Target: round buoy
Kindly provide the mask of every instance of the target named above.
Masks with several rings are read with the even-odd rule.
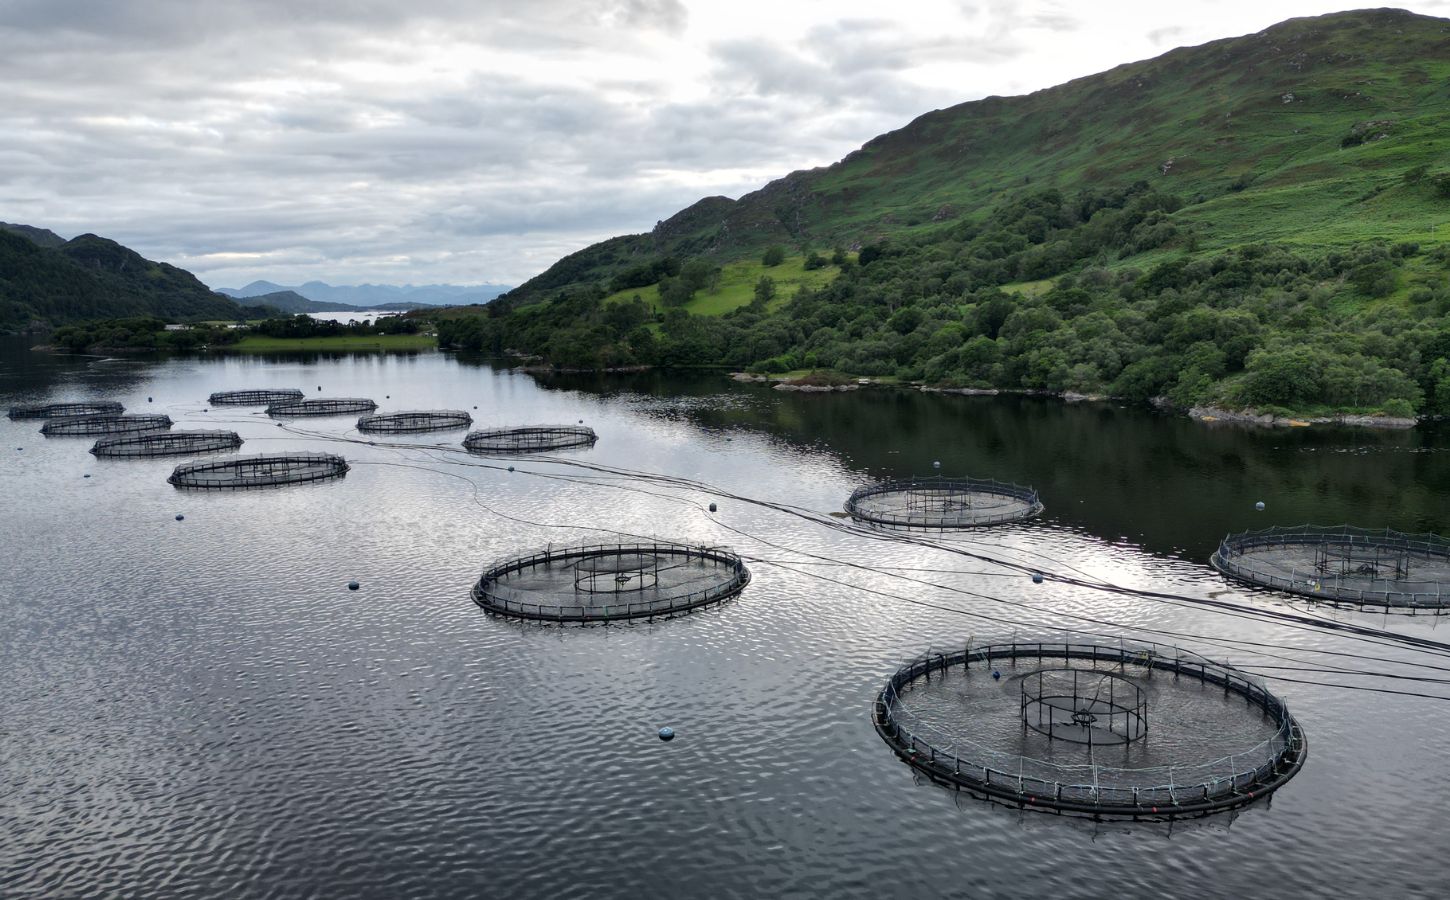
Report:
[[[390,399],[390,395],[385,395],[385,399]]]
[[[84,473],[83,478],[89,479],[92,476],[89,474],[85,474]]]
[[[991,674],[994,680],[1000,680],[1001,674],[999,670],[994,669]]]
[[[933,461],[933,467],[937,469],[941,468],[941,463],[938,459],[938,461]]]
[[[674,730],[670,727],[666,726],[659,729],[658,735],[661,741],[667,742],[672,740],[675,735]]]
[[[711,502],[708,507],[709,511],[713,513],[717,511],[717,503]]]
[[[1262,500],[1255,503],[1255,509],[1258,511],[1263,511],[1265,508],[1265,504]]]
[[[148,403],[153,402],[153,398],[149,396],[148,395],[147,401]]]
[[[1037,584],[1041,584],[1044,580],[1044,576],[1040,573],[1034,572],[1031,577],[1033,582]]]
[[[317,390],[320,391],[322,390],[322,386],[318,385],[320,386],[317,386]]]
[[[201,411],[204,413],[210,412],[209,411],[209,409],[205,408]]]
[[[478,406],[474,404],[473,409],[478,409]]]
[[[176,521],[183,521],[185,517],[184,516],[183,514],[178,514],[174,517]]]
[[[507,471],[511,472],[515,471],[514,466],[508,466]]]
[[[347,586],[350,591],[356,591],[360,589],[360,583],[354,580],[349,582]]]

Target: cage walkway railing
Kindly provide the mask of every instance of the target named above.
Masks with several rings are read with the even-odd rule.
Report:
[[[474,602],[488,611],[525,618],[549,621],[586,622],[641,618],[687,611],[727,599],[741,592],[751,579],[743,560],[720,548],[653,542],[649,543],[584,545],[565,548],[550,548],[494,566],[484,572],[472,590]],[[511,573],[554,563],[603,555],[657,555],[661,553],[709,560],[729,571],[729,579],[712,587],[652,600],[610,604],[541,603],[533,593],[515,590],[497,583],[498,578]]]
[[[1064,642],[1015,642],[923,655],[896,672],[872,705],[877,730],[908,760],[940,780],[1003,799],[1069,811],[1131,816],[1207,812],[1243,804],[1277,787],[1301,766],[1308,746],[1286,703],[1268,691],[1261,680],[1175,647],[1154,644],[1119,646]],[[1031,758],[988,747],[949,734],[905,708],[900,689],[937,671],[979,663],[990,667],[993,660],[1025,659],[1080,659],[1149,667],[1223,686],[1226,692],[1239,693],[1279,721],[1275,733],[1250,749],[1193,765],[1129,768],[1092,764],[1066,764]]]
[[[1408,534],[1388,529],[1379,530],[1345,526],[1302,525],[1298,526],[1281,526],[1226,535],[1209,561],[1221,573],[1245,582],[1312,598],[1335,602],[1416,610],[1424,609],[1443,610],[1450,608],[1450,585],[1443,582],[1380,578],[1370,575],[1303,572],[1293,565],[1287,578],[1264,567],[1250,564],[1252,551],[1326,544],[1346,545],[1355,548],[1388,550],[1402,552],[1423,560],[1440,560],[1450,567],[1450,539],[1433,533]],[[1384,587],[1373,587],[1376,581]]]

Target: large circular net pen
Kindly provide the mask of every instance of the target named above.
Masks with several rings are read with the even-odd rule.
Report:
[[[1305,736],[1283,700],[1268,691],[1262,679],[1181,649],[1165,645],[1062,641],[1000,643],[925,654],[897,671],[873,702],[873,721],[878,732],[899,757],[938,783],[1024,808],[1097,817],[1166,818],[1199,816],[1246,805],[1274,791],[1299,772],[1308,754]]]
[[[473,452],[499,454],[530,453],[592,446],[597,440],[597,434],[588,426],[533,426],[490,429],[475,431],[467,435],[463,443],[466,449]]]
[[[1450,609],[1450,539],[1434,534],[1410,534],[1389,530],[1370,530],[1347,526],[1331,527],[1307,526],[1277,527],[1225,536],[1210,562],[1222,574],[1244,582],[1339,604],[1441,612]]]
[[[306,396],[300,389],[244,389],[211,393],[208,400],[212,405],[263,406],[301,400]]]
[[[520,618],[559,622],[600,622],[674,615],[729,599],[743,591],[751,576],[740,558],[725,549],[669,543],[642,543],[553,548],[493,566],[484,573],[472,590],[473,600],[487,611]]]
[[[89,415],[118,415],[124,411],[124,406],[120,402],[106,401],[94,402],[68,402],[44,404],[30,404],[11,407],[6,415],[11,419],[45,419]]]
[[[415,433],[462,429],[471,425],[472,419],[469,413],[459,410],[434,410],[430,411],[409,411],[365,416],[358,419],[357,428],[361,431],[371,433]]]
[[[371,412],[376,409],[376,403],[370,399],[360,398],[313,398],[271,404],[266,409],[266,415],[278,417],[327,416]]]
[[[350,467],[342,456],[323,453],[295,452],[291,453],[242,456],[206,462],[190,463],[177,466],[167,481],[179,488],[240,490],[324,481],[343,477]]]
[[[890,480],[857,488],[845,503],[845,510],[855,521],[888,528],[940,531],[978,527],[1020,521],[1040,514],[1044,509],[1036,491],[1031,488],[988,479],[931,477]]]
[[[194,430],[190,431],[168,431],[117,435],[98,439],[89,452],[99,457],[120,458],[158,457],[235,450],[243,444],[242,438],[235,431],[215,430]]]
[[[46,422],[39,431],[48,436],[90,436],[163,430],[171,428],[172,420],[166,415],[82,415],[53,419]]]

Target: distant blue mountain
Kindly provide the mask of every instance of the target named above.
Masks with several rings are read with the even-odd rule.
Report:
[[[239,299],[255,297],[289,291],[309,300],[363,310],[398,308],[400,304],[423,305],[462,305],[487,303],[499,295],[511,289],[511,285],[491,284],[467,285],[435,284],[429,285],[380,285],[334,286],[318,281],[312,281],[296,286],[282,285],[259,279],[241,288],[218,288],[218,292]]]

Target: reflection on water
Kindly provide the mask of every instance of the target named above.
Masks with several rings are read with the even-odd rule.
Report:
[[[897,895],[1106,896],[1438,895],[1447,873],[1441,854],[1422,852],[1450,790],[1445,704],[1328,685],[1384,686],[1343,668],[1422,676],[1408,650],[1173,602],[1046,583],[948,549],[885,541],[826,524],[854,486],[874,478],[944,471],[1035,485],[1048,509],[1042,519],[947,545],[1176,594],[1440,638],[1438,620],[1319,610],[1224,583],[1204,562],[1225,531],[1307,521],[1447,531],[1450,464],[1444,433],[1212,428],[1134,408],[880,391],[798,396],[708,375],[537,379],[439,353],[103,360],[35,355],[11,338],[0,349],[0,404],[89,398],[120,399],[132,413],[167,413],[183,428],[234,428],[250,453],[304,448],[345,454],[354,468],[337,482],[219,496],[174,491],[164,480],[176,460],[96,460],[84,441],[41,441],[37,423],[0,421],[6,577],[0,580],[0,831],[0,894],[11,896],[143,895],[426,896],[466,894]],[[870,728],[869,699],[902,660],[970,637],[1124,631],[1147,639],[1174,640],[1271,675],[1310,738],[1307,768],[1267,805],[1195,826],[1095,826],[988,806],[915,781]],[[734,602],[672,621],[596,628],[549,628],[487,617],[468,598],[483,565],[540,547],[622,533],[726,544],[746,556],[755,579]],[[212,390],[297,386],[312,396],[371,396],[381,409],[462,408],[482,427],[582,420],[600,435],[592,450],[509,461],[466,456],[450,434],[367,443],[348,416],[280,426],[256,409],[207,408]]]

